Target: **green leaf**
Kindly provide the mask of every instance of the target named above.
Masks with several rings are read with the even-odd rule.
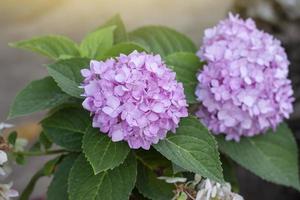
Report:
[[[94,59],[101,59],[107,49],[108,50],[113,44],[114,31],[116,27],[117,26],[110,26],[108,27],[102,28],[90,33],[85,37],[81,43],[80,47],[82,56]]]
[[[176,79],[181,82],[182,82],[184,86],[184,90],[188,103],[199,103],[196,99],[195,92],[198,82],[196,77],[197,73],[202,66],[202,64],[199,59],[194,53],[184,52],[177,52],[179,53],[174,53],[167,56],[165,60],[167,65],[176,72]]]
[[[221,136],[217,137],[221,151],[226,154],[239,164],[264,179],[275,183],[293,187],[299,190],[300,188],[299,182],[298,153],[296,142],[290,130],[287,125],[283,123],[277,129],[274,134],[270,129],[266,134],[258,136],[246,138],[242,138],[239,142],[229,141],[225,141],[224,137]]]
[[[124,200],[128,199],[131,192],[134,187],[137,173],[136,161],[133,155],[129,155],[123,164],[111,170],[104,171],[96,175],[94,175],[93,169],[82,154],[76,161],[72,169],[71,170],[68,182],[68,191],[70,200],[94,200],[98,199],[113,200]]]
[[[67,200],[68,198],[67,187],[68,189],[68,181],[69,173],[75,161],[78,156],[77,154],[70,154],[64,158],[62,162],[58,165],[57,170],[55,171],[53,179],[48,188],[47,195],[47,200]]]
[[[71,97],[62,92],[55,82],[51,77],[47,77],[42,79],[38,80],[32,82],[21,91],[16,97],[10,109],[9,118],[13,118],[15,117],[24,115],[43,110],[52,108],[69,101]]]
[[[23,40],[15,43],[11,43],[10,46],[14,47],[31,51],[37,53],[41,54],[55,60],[58,59],[63,56],[73,56],[75,57],[80,55],[78,48],[78,46],[75,42],[68,38],[63,36],[55,35],[50,35],[46,36],[37,37],[27,40]]]
[[[154,53],[159,54],[163,57],[173,53],[182,51],[195,53],[197,49],[191,40],[186,36],[170,28],[161,26],[146,26],[133,31],[133,32],[129,33],[129,37],[130,41],[136,42],[146,49]]]
[[[52,143],[45,133],[43,132],[41,132],[39,137],[39,141],[40,143],[44,148],[46,150],[50,148],[51,148],[52,144]]]
[[[20,165],[24,165],[26,163],[25,156],[21,154],[16,154],[15,157],[16,163]]]
[[[30,152],[40,152],[42,150],[41,147],[40,141],[36,141],[29,149]]]
[[[125,26],[119,14],[117,14],[107,21],[104,25],[99,28],[102,28],[112,26],[116,26],[116,29],[114,31],[114,44],[121,43],[119,42],[124,42],[128,41],[128,38]]]
[[[139,52],[146,52],[146,50],[144,48],[137,44],[130,42],[123,42],[125,43],[120,43],[116,45],[115,45],[105,53],[105,57],[115,57],[120,55],[121,54],[129,55],[131,53],[136,50]]]
[[[99,132],[99,129],[90,128],[84,136],[83,139],[82,149],[88,161],[90,162],[94,172],[96,174],[109,169],[112,169],[117,166],[124,162],[130,150],[128,146],[125,142],[114,142],[105,134]]]
[[[155,171],[158,170],[160,171],[168,168],[171,167],[171,162],[162,155],[157,151],[153,148],[149,149],[151,150],[144,150],[140,149],[135,151],[136,157],[140,162],[148,168]]]
[[[214,180],[218,182],[223,182],[223,177],[222,172],[221,163],[219,159],[219,153],[217,149],[217,145],[213,136],[209,132],[199,121],[199,120],[193,117],[189,117],[181,120],[179,127],[176,131],[176,134],[169,133],[167,137],[154,146],[160,153],[180,167],[209,178]]]
[[[56,166],[61,160],[63,158],[60,156],[57,157],[49,161],[44,165],[43,169],[43,173],[45,176],[49,176],[54,173]]]
[[[61,109],[45,119],[41,123],[44,131],[47,137],[52,141],[57,144],[70,150],[79,151],[81,150],[82,140],[83,134],[85,134],[91,125],[90,117],[88,112],[80,108],[74,108],[70,107],[70,108]]]
[[[236,166],[235,166],[236,164],[230,159],[223,154],[221,154],[221,159],[223,171],[224,179],[225,181],[230,183],[233,191],[237,193],[239,192],[239,186],[238,181],[235,170]]]
[[[57,83],[58,85],[63,91],[72,96],[79,98],[83,91],[79,86],[83,80],[83,78],[80,72],[81,69],[86,68],[88,67],[90,60],[86,58],[71,58],[73,59],[62,60],[48,66],[47,68],[49,73],[54,79]]]
[[[15,144],[17,137],[17,133],[18,132],[14,131],[10,133],[8,137],[8,140],[9,144],[14,145],[15,145]]]
[[[154,172],[139,163],[138,166],[138,173],[136,186],[141,194],[142,194],[146,197],[155,200],[170,200],[174,196],[173,191],[175,189],[174,185],[166,183],[165,181],[157,179],[157,177]]]

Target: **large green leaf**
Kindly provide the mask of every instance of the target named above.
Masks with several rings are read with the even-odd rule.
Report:
[[[83,90],[79,87],[83,79],[82,74],[81,76],[80,70],[88,67],[89,63],[90,60],[86,58],[70,58],[72,59],[61,60],[53,64],[50,64],[47,68],[49,73],[54,79],[62,90],[68,94],[75,97],[80,97],[80,96],[83,92]]]
[[[56,35],[50,35],[46,36],[37,37],[27,40],[23,40],[15,43],[11,43],[10,46],[27,50],[44,55],[53,59],[59,59],[60,57],[69,56],[79,56],[80,54],[79,50],[78,49],[78,45],[67,37]]]
[[[136,179],[137,172],[136,161],[133,155],[129,155],[123,164],[111,170],[101,172],[100,174],[94,175],[93,169],[82,154],[76,161],[70,173],[68,184],[68,191],[70,200],[101,200],[99,199],[108,200],[124,200],[128,199],[131,192],[134,187]]]
[[[84,135],[88,130],[91,125],[90,117],[88,112],[80,108],[69,107],[71,108],[67,108],[59,110],[48,117],[41,122],[43,128],[45,133],[51,141],[61,146],[71,150],[78,151],[82,150],[81,149],[83,133]]]
[[[147,168],[143,165],[142,164],[138,164],[138,173],[136,186],[141,194],[142,194],[146,197],[155,200],[171,200],[174,195],[173,190],[175,189],[174,185],[166,183],[164,180],[159,180],[154,172]]]
[[[51,77],[47,77],[42,79],[34,81],[27,85],[23,90],[19,92],[14,101],[10,109],[9,118],[20,116],[43,110],[52,108],[69,101],[71,97],[63,92],[61,90],[54,81]]]
[[[152,148],[148,150],[139,149],[135,151],[136,158],[144,165],[148,168],[154,171],[157,170],[162,171],[172,166],[172,163],[157,151],[153,148]]]
[[[128,41],[128,38],[125,26],[119,14],[117,14],[110,19],[102,26],[100,28],[112,26],[116,26],[116,29],[114,31],[114,44],[121,43],[119,42],[124,42]]]
[[[71,154],[66,157],[63,160],[59,165],[57,168],[57,169],[54,174],[53,179],[48,188],[47,195],[47,200],[64,200],[68,199],[68,195],[67,191],[68,187],[68,181],[69,173],[77,157],[77,154]]]
[[[192,117],[182,119],[176,131],[176,134],[169,133],[167,137],[154,146],[160,153],[180,167],[181,167],[190,171],[220,182],[223,182],[223,177],[222,172],[221,163],[219,159],[219,153],[217,149],[217,145],[215,139],[203,125],[197,119]]]
[[[281,124],[274,133],[270,129],[266,134],[249,138],[242,138],[239,142],[227,141],[221,136],[217,137],[220,149],[238,163],[255,174],[263,178],[264,179],[275,183],[293,187],[299,190],[300,189],[299,180],[297,145],[290,130],[286,124]]]
[[[84,136],[83,141],[82,148],[85,155],[88,161],[90,162],[95,174],[111,169],[123,163],[130,150],[128,146],[125,142],[114,142],[105,134],[99,132],[99,129],[94,129],[90,128]]]
[[[159,54],[164,57],[170,54],[177,52],[183,51],[195,53],[197,49],[191,40],[186,36],[170,28],[161,26],[146,26],[133,31],[129,35],[129,40],[136,42],[146,49],[151,51],[151,52]]]
[[[131,53],[136,50],[139,52],[146,52],[146,50],[144,48],[137,44],[130,42],[124,42],[115,45],[105,53],[105,57],[115,57],[121,55],[119,54],[123,54],[127,55]]]
[[[177,52],[179,53],[174,53],[167,56],[165,60],[167,65],[176,72],[176,79],[184,84],[184,90],[188,103],[197,103],[196,96],[195,98],[195,93],[196,87],[198,83],[196,76],[198,72],[202,65],[199,59],[194,53],[184,52]]]
[[[90,33],[85,37],[81,43],[80,47],[81,53],[82,56],[94,59],[100,59],[104,55],[105,51],[109,49],[113,44],[113,39],[114,35],[113,34],[116,27],[117,26],[110,26],[108,27],[102,28]]]

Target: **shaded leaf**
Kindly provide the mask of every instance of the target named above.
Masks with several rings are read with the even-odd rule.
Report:
[[[193,117],[190,117],[182,119],[176,131],[176,134],[169,133],[165,139],[154,145],[154,148],[167,158],[180,167],[209,178],[218,182],[223,182],[223,177],[222,172],[221,163],[219,159],[219,153],[217,149],[217,145],[213,136],[209,132],[199,121],[199,120]]]
[[[47,109],[50,109],[57,106],[69,101],[70,100],[70,96],[64,93],[57,85],[51,77],[47,77],[42,79],[34,81],[27,85],[23,90],[19,92],[14,101],[10,109],[9,118],[13,118],[19,116],[20,116]]]
[[[77,154],[71,154],[67,156],[66,156],[58,166],[56,171],[55,172],[52,180],[48,188],[47,195],[47,200],[66,200],[68,199],[68,195],[67,191],[68,187],[68,181],[69,173],[75,161],[78,156]]]
[[[83,134],[85,134],[90,126],[91,126],[91,122],[90,118],[89,113],[81,108],[72,108],[68,108],[62,109],[54,113],[50,116],[45,119],[41,122],[44,132],[49,139],[55,143],[70,150],[79,151],[81,150],[82,140]]]
[[[8,140],[9,144],[14,145],[15,145],[15,144],[17,137],[17,133],[18,132],[14,131],[10,133],[8,137]]]
[[[194,53],[184,52],[180,52],[178,53],[174,53],[166,57],[166,64],[172,69],[176,72],[176,79],[181,82],[182,82],[184,86],[184,90],[188,103],[199,103],[196,99],[195,93],[196,87],[198,83],[196,76],[198,72],[202,66],[202,64],[199,59]]]
[[[255,174],[266,180],[279,184],[293,187],[299,190],[300,188],[299,184],[298,153],[296,142],[290,130],[284,122],[277,129],[274,134],[270,129],[266,134],[247,138],[242,138],[239,142],[229,141],[225,141],[224,137],[222,136],[217,137],[220,149],[231,158],[238,163]]]
[[[144,195],[146,197],[150,199],[157,200],[170,200],[174,196],[173,191],[175,188],[173,184],[169,184],[162,180],[157,179],[157,177],[155,173],[148,168],[147,168],[140,163],[138,165],[138,172],[137,181],[136,185],[140,193]]]
[[[111,170],[104,171],[96,175],[94,175],[93,169],[82,154],[76,161],[72,169],[71,170],[68,182],[68,191],[70,200],[87,200],[85,199],[94,200],[98,199],[113,200],[124,200],[128,199],[131,192],[134,187],[137,173],[136,161],[133,155],[129,155],[123,164]]]

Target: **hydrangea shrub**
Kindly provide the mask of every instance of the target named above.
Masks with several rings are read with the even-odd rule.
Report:
[[[47,200],[73,200],[100,199],[111,200],[138,199],[201,199],[209,194],[212,198],[226,196],[238,196],[231,192],[231,188],[238,188],[231,172],[237,163],[266,180],[300,190],[297,157],[297,147],[291,131],[283,121],[292,112],[293,92],[287,76],[289,63],[280,42],[268,34],[258,30],[252,20],[243,20],[231,15],[214,28],[206,30],[202,46],[198,52],[194,43],[185,35],[167,27],[159,26],[144,26],[128,33],[119,15],[114,17],[86,36],[79,44],[64,36],[43,36],[14,43],[10,46],[35,52],[48,57],[52,60],[47,66],[49,76],[29,83],[17,96],[10,109],[9,117],[13,118],[41,111],[48,110],[48,114],[41,121],[42,131],[38,140],[29,150],[9,148],[17,162],[23,164],[28,156],[37,156],[56,155],[53,159],[47,162],[33,177],[19,199],[29,199],[34,186],[40,177],[47,176],[53,177],[47,192]],[[188,183],[176,184],[182,180],[188,181],[186,175],[191,173],[206,180],[192,181],[193,186]],[[15,131],[10,138],[17,137]],[[218,194],[210,194],[217,189]],[[205,185],[213,182],[211,187]]]

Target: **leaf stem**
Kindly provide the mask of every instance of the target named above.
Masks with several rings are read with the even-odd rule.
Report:
[[[39,156],[52,155],[57,154],[70,152],[70,151],[63,149],[58,149],[56,150],[52,150],[44,152],[38,152],[22,151],[14,152],[12,153],[20,154],[26,156]]]

